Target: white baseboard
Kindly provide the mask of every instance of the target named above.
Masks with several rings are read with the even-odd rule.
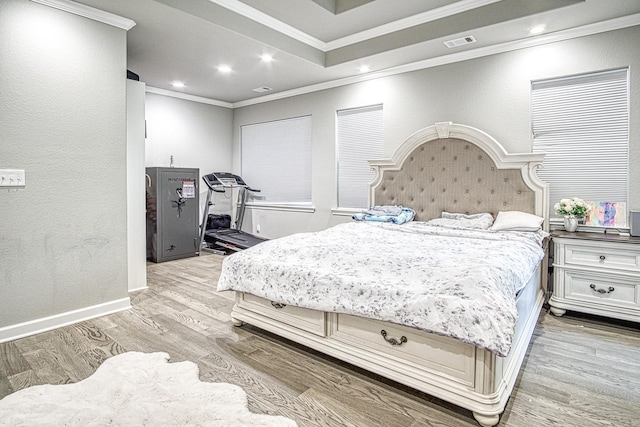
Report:
[[[148,286],[144,285],[146,286],[137,287],[139,288],[129,289],[128,291],[129,293],[134,292],[140,291],[143,290],[148,289]]]
[[[6,342],[32,335],[44,332],[61,327],[102,316],[107,315],[126,310],[131,308],[129,297],[112,301],[101,304],[67,312],[14,325],[0,328],[0,343]]]

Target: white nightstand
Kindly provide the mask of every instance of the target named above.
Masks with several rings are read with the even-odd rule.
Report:
[[[619,319],[640,322],[640,237],[623,237],[611,234],[556,231],[552,233],[553,244],[554,290],[549,302],[553,315],[562,316],[568,310],[572,310]]]

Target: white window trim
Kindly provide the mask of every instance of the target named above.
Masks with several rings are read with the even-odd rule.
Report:
[[[256,202],[246,203],[246,208],[249,209],[264,210],[283,211],[305,213],[314,213],[316,209],[313,205],[309,204],[285,204],[287,203],[279,204],[276,203],[268,204]]]
[[[361,213],[363,209],[351,208],[332,208],[331,211],[332,215],[339,216],[349,216],[349,217],[356,213]]]

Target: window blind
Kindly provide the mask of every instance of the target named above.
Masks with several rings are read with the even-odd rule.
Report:
[[[550,217],[557,217],[552,206],[562,198],[578,197],[588,201],[604,201],[627,202],[628,188],[629,102],[628,68],[532,82],[532,114],[533,152],[546,152],[543,167],[537,171],[538,176],[550,186]]]
[[[311,128],[312,120],[310,115],[294,118],[242,126],[241,131],[241,163],[242,177],[250,186],[261,190],[260,196],[265,203],[286,204],[310,204],[312,199],[311,190]]]
[[[383,111],[382,104],[364,107],[337,111],[337,134],[338,156],[337,166],[338,172],[338,206],[342,208],[368,208],[368,197],[369,183],[376,177],[369,165],[368,160],[381,158],[383,154]]]

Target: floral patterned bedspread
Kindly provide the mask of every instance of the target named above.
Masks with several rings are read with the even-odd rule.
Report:
[[[218,284],[218,291],[231,290],[245,292],[277,302],[323,311],[343,313],[391,322],[458,339],[503,356],[509,354],[517,319],[516,294],[528,281],[544,254],[541,243],[545,233],[497,232],[435,227],[422,222],[413,222],[402,225],[365,222],[352,222],[338,225],[321,232],[296,234],[265,242],[225,258]]]

